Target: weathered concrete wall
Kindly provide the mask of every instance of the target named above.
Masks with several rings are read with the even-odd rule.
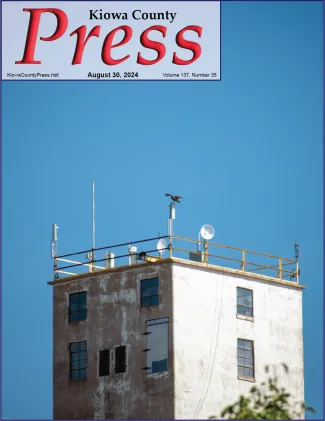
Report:
[[[225,406],[237,399],[240,394],[247,394],[253,383],[237,378],[237,338],[254,340],[255,362],[255,378],[258,383],[265,379],[264,366],[269,363],[279,377],[281,382],[298,401],[303,399],[302,292],[292,287],[281,286],[242,276],[168,262],[158,264],[144,265],[84,277],[54,286],[54,419],[202,419],[214,414],[218,415]],[[168,349],[169,373],[148,375],[142,368],[146,366],[146,353],[142,350],[147,348],[146,329],[145,321],[169,316],[169,345]],[[88,340],[88,380],[83,382],[73,382],[69,380],[69,342]],[[127,348],[127,373],[114,374],[114,353],[111,351],[111,375],[104,377],[98,377],[98,359],[100,349],[111,348],[125,344]],[[140,280],[158,275],[160,279],[160,304],[158,309],[140,310]],[[68,324],[68,311],[69,293],[87,291],[88,321]],[[254,289],[254,321],[243,320],[236,317],[236,286]],[[290,367],[290,373],[286,376],[280,366],[283,361]]]
[[[172,314],[172,297],[171,264],[148,265],[127,268],[123,271],[113,271],[100,275],[85,276],[81,279],[54,286],[54,419],[172,419],[174,415],[173,384],[173,363],[172,340],[173,333]],[[142,368],[146,366],[146,350],[145,321],[162,317],[170,317],[168,355],[170,368],[168,373],[147,375]],[[74,382],[69,380],[69,342],[88,340],[88,381]],[[127,366],[126,373],[114,374],[113,353],[111,353],[111,375],[104,377],[98,377],[99,350],[106,348],[113,348],[120,345],[127,345]],[[160,278],[160,304],[158,309],[146,310],[140,308],[140,295],[141,279],[157,276]],[[68,324],[69,293],[87,291],[87,299],[88,317],[86,321],[73,324]]]
[[[175,394],[175,419],[206,419],[213,414],[219,416],[225,406],[232,403],[242,394],[247,394],[254,383],[237,379],[237,338],[254,340],[255,356],[255,377],[257,384],[265,379],[264,367],[268,364],[277,372],[280,384],[284,385],[296,400],[304,400],[302,323],[302,291],[290,287],[275,285],[258,280],[241,276],[174,264],[173,269],[174,344]],[[253,289],[254,298],[254,321],[238,319],[236,315],[236,286]],[[286,363],[290,370],[289,375],[285,375],[280,363]]]

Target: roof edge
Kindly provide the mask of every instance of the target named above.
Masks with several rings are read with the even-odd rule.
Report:
[[[292,288],[300,290],[306,289],[307,287],[293,282],[282,280],[276,278],[235,269],[203,263],[172,257],[174,258],[169,258],[158,260],[154,262],[141,263],[140,265],[125,265],[112,268],[108,268],[101,270],[97,270],[94,272],[88,272],[77,275],[70,276],[56,280],[47,282],[48,285],[57,286],[87,278],[91,278],[100,275],[114,273],[131,270],[142,267],[172,263],[182,265],[182,266],[193,267],[200,269],[207,269],[216,272],[235,274],[236,275],[263,281],[278,285],[286,286]]]

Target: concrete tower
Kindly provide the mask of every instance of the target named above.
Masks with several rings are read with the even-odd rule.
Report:
[[[54,333],[54,419],[205,419],[212,415],[218,415],[226,405],[234,402],[242,394],[247,394],[252,385],[265,380],[264,366],[269,365],[281,383],[293,396],[294,400],[304,400],[304,382],[302,316],[302,287],[298,281],[298,263],[293,260],[264,255],[204,242],[204,251],[197,251],[197,241],[169,236],[169,248],[164,257],[156,253],[140,253],[137,249],[123,245],[115,255],[105,253],[103,268],[97,266],[100,255],[94,262],[94,250],[90,255],[88,263],[74,267],[75,273],[67,271],[75,262],[71,256],[55,257],[55,278],[53,283]],[[143,251],[156,249],[149,242],[132,245],[142,247]],[[290,370],[288,375],[281,369],[281,363],[286,363]],[[62,270],[62,262],[69,263]],[[231,251],[238,257],[229,257]]]

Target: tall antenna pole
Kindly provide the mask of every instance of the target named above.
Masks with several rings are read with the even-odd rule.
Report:
[[[95,185],[93,180],[92,183],[92,262],[94,265],[95,255],[95,250],[94,252],[95,246]]]

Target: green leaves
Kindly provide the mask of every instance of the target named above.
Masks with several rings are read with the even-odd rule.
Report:
[[[291,395],[283,387],[279,389],[277,377],[269,377],[267,382],[262,382],[260,387],[254,385],[250,390],[250,394],[248,397],[242,396],[233,404],[225,407],[220,416],[225,419],[232,420],[290,420],[300,418],[303,411],[316,412],[314,408],[308,406],[303,402],[296,402],[294,405],[289,399]],[[289,372],[289,367],[285,364],[281,364],[286,374]],[[269,366],[265,366],[265,372],[269,373]],[[208,419],[217,419],[217,416],[212,416]]]

